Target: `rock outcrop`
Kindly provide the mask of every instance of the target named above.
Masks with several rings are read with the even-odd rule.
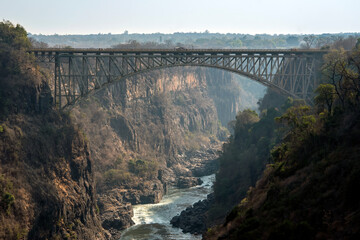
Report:
[[[200,178],[192,177],[188,177],[180,176],[178,179],[177,185],[175,185],[179,188],[189,188],[197,185],[201,185],[202,184],[202,180]]]
[[[100,211],[102,224],[103,228],[109,231],[113,239],[118,239],[121,235],[120,231],[125,229],[129,227],[134,224],[131,218],[133,216],[133,212],[131,203],[124,202],[123,197],[117,190],[113,190],[112,192],[105,195],[100,195],[98,199],[98,203]]]
[[[181,228],[182,229],[184,233],[201,234],[207,230],[206,219],[206,215],[205,213],[209,210],[210,206],[214,199],[213,194],[209,194],[206,200],[199,201],[192,206],[187,208],[183,211],[181,212],[179,216],[176,216],[171,219],[170,223],[175,227]]]

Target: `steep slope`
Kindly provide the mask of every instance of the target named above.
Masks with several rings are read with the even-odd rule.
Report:
[[[360,51],[359,46],[351,52],[346,52],[342,50],[335,50],[324,57],[323,78],[325,82],[319,85],[316,91],[315,104],[314,108],[304,105],[292,106],[280,117],[276,118],[277,122],[283,124],[279,130],[283,132],[283,140],[271,150],[272,163],[267,166],[261,179],[257,182],[255,187],[249,189],[245,198],[227,215],[225,223],[208,230],[203,239],[360,239],[360,195],[358,190],[360,186],[360,142],[358,138],[360,133],[360,80]]]
[[[0,29],[0,116],[0,239],[105,239],[106,237],[100,223],[96,208],[94,175],[88,148],[83,136],[73,124],[67,115],[57,113],[50,108],[52,99],[49,88],[38,69],[31,61],[31,56],[27,55],[24,50],[28,42],[25,31],[20,25],[14,26],[8,22],[0,22]]]
[[[329,139],[327,134],[322,134],[293,150],[293,154],[282,160],[270,165],[266,169],[262,178],[257,183],[255,187],[250,189],[246,197],[227,217],[226,222],[220,227],[209,230],[205,239],[358,239],[360,235],[359,195],[357,190],[359,186],[360,167],[359,163],[360,145],[357,138],[360,132],[360,126],[357,120],[355,124],[336,133],[333,139]],[[353,120],[359,116],[351,116]]]
[[[254,186],[256,182],[261,176],[262,172],[269,160],[270,156],[270,149],[280,140],[278,131],[276,129],[275,117],[281,115],[281,110],[275,108],[271,108],[262,112],[260,116],[254,110],[246,109],[238,113],[235,120],[229,123],[233,130],[233,134],[229,138],[227,142],[223,144],[223,147],[219,157],[219,169],[216,174],[216,180],[214,184],[214,193],[208,196],[206,200],[196,203],[192,208],[188,208],[182,212],[179,216],[175,216],[171,221],[174,226],[182,228],[184,232],[197,233],[203,233],[209,228],[224,221],[225,217],[238,202],[245,197],[249,187]],[[267,96],[272,94],[272,90],[268,90]],[[286,104],[291,105],[292,101],[288,100]],[[277,97],[283,98],[281,95]]]

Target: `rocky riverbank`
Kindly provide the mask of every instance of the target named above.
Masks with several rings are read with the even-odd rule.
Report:
[[[133,215],[133,205],[159,203],[166,193],[169,186],[174,186],[180,188],[188,188],[203,184],[199,176],[202,173],[214,173],[217,166],[216,156],[217,158],[217,151],[215,151],[216,145],[211,150],[191,152],[183,156],[179,156],[187,164],[181,165],[177,165],[174,169],[166,168],[158,171],[158,179],[150,181],[146,181],[139,183],[135,186],[122,186],[122,188],[112,188],[98,195],[98,204],[102,223],[102,227],[110,232],[112,236],[112,239],[120,239],[121,231],[133,225],[134,223],[132,219]],[[201,167],[202,172],[198,171]],[[197,176],[195,178],[195,172]]]
[[[177,227],[182,229],[184,233],[199,234],[201,234],[206,231],[208,226],[206,226],[206,217],[205,213],[210,209],[211,204],[214,200],[214,198],[213,194],[208,194],[207,199],[196,202],[193,206],[187,208],[183,211],[179,215],[172,218],[170,222],[174,227]]]

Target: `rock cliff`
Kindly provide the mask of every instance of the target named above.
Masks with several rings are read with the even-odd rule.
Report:
[[[2,227],[0,231],[0,239],[11,239],[15,236],[26,236],[30,239],[46,239],[58,237],[65,239],[75,236],[79,239],[105,239],[96,210],[95,187],[92,165],[87,144],[84,140],[83,135],[72,124],[68,116],[55,113],[50,110],[44,113],[37,113],[36,109],[40,109],[40,102],[30,102],[26,108],[32,114],[22,113],[10,114],[0,122],[2,130],[0,134],[0,157],[1,161],[0,170],[3,211],[1,211]],[[29,98],[35,99],[43,94],[44,88],[30,88],[21,90],[37,93]],[[6,202],[4,196],[12,196],[12,200]]]
[[[126,207],[129,202],[133,204],[156,202],[160,201],[168,185],[178,185],[180,181],[190,186],[198,182],[191,177],[212,173],[217,170],[215,161],[220,144],[219,139],[225,139],[228,134],[227,128],[221,126],[227,124],[241,107],[240,86],[233,75],[218,70],[188,67],[190,68],[175,68],[147,73],[123,80],[100,91],[87,99],[82,101],[73,109],[72,114],[75,120],[84,131],[90,144],[91,154],[95,161],[98,191],[100,192],[99,205],[110,206],[109,197],[117,202],[112,206],[122,206],[123,214],[129,217],[123,218],[120,229],[129,226],[131,213]],[[109,211],[100,209],[103,217],[103,226],[111,231],[119,225],[117,221],[121,218],[115,216],[117,212],[110,216]],[[118,219],[109,225],[110,219]],[[146,169],[147,174],[140,169]],[[132,198],[126,197],[132,195]]]
[[[26,33],[21,26],[13,26],[10,22],[0,23],[0,149],[0,239],[106,239],[107,235],[101,226],[95,199],[95,187],[93,165],[87,144],[82,134],[72,123],[68,115],[53,111],[51,107],[52,98],[49,87],[39,70],[32,62],[30,57],[15,44],[26,44]]]

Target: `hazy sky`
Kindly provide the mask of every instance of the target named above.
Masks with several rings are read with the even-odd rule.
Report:
[[[22,24],[27,31],[33,33],[54,34],[120,33],[127,29],[131,33],[146,33],[161,32],[165,33],[182,32],[202,32],[206,30],[223,33],[229,32],[238,33],[268,33],[272,34],[279,33],[324,33],[347,32],[360,32],[360,0],[228,0],[99,0],[0,0],[0,15],[3,19]]]

